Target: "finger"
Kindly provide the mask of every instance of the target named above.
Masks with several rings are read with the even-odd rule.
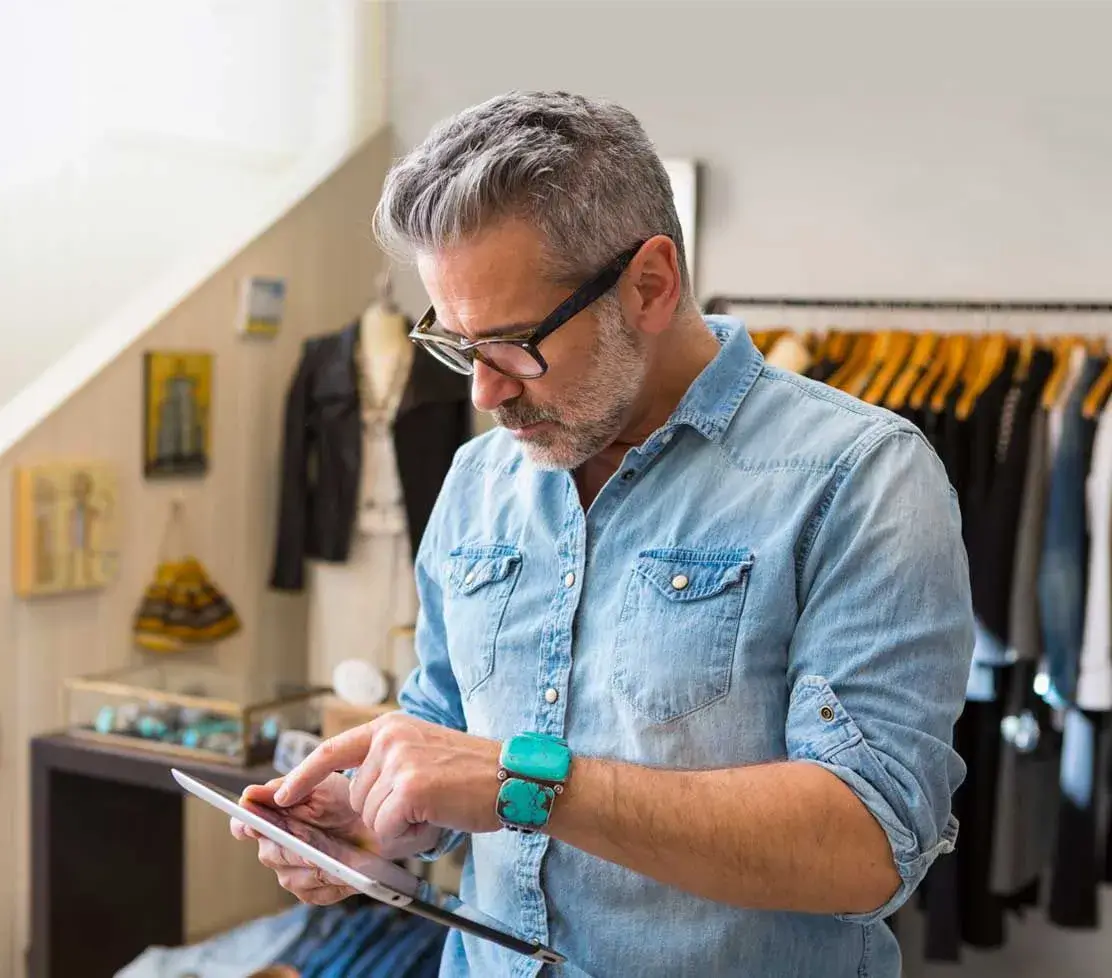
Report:
[[[276,876],[280,884],[284,888],[301,895],[308,895],[314,891],[339,888],[347,888],[341,881],[327,874],[315,867],[288,867],[276,869]]]
[[[349,803],[352,810],[357,813],[363,812],[368,797],[375,784],[380,780],[381,772],[381,764],[372,749],[367,755],[350,784],[349,797]]]
[[[364,825],[378,836],[375,826],[379,815],[379,811],[383,804],[394,789],[393,779],[388,776],[380,776],[369,791],[360,815]]]
[[[395,790],[388,793],[379,806],[374,821],[370,825],[378,837],[385,841],[398,841],[413,833],[415,826],[410,822],[408,806],[403,792]]]
[[[241,794],[241,804],[248,802],[265,805],[274,806],[274,794],[282,785],[282,779],[278,778],[264,784],[249,785]]]
[[[260,834],[253,828],[237,819],[230,819],[231,833],[236,840],[243,841],[247,841],[261,838]]]
[[[371,731],[369,723],[345,731],[323,742],[315,750],[283,778],[283,784],[274,795],[274,802],[284,807],[288,807],[300,801],[332,773],[360,765],[368,753],[371,742]]]
[[[334,883],[319,885],[310,877],[295,875],[291,872],[288,876],[284,874],[278,876],[279,885],[294,895],[303,903],[321,906],[327,906],[341,901],[352,895],[355,891],[345,885]]]
[[[302,869],[309,869],[314,868],[305,860],[268,839],[263,838],[258,841],[258,859],[261,864],[277,871],[293,868]]]

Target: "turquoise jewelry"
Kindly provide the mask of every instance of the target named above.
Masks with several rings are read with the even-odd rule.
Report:
[[[505,829],[531,834],[547,825],[556,796],[562,792],[570,771],[571,753],[565,739],[551,735],[528,732],[511,737],[502,746],[498,776],[501,782],[496,804],[497,815]]]

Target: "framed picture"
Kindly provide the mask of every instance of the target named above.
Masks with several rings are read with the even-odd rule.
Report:
[[[116,578],[118,565],[118,480],[115,468],[107,463],[74,461],[30,466],[16,469],[14,491],[15,540],[14,557],[15,592],[23,598],[102,589]]]
[[[203,475],[208,471],[211,441],[211,412],[213,357],[210,353],[186,352],[147,352],[144,361],[144,472],[147,477]]]
[[[696,162],[689,160],[665,159],[663,162],[672,186],[673,194],[683,236],[689,274],[693,284],[696,280],[695,274],[697,247],[697,200],[698,168]]]
[[[240,302],[238,328],[241,333],[249,336],[272,337],[279,331],[283,320],[286,291],[285,279],[274,277],[253,276],[244,280],[241,284]]]

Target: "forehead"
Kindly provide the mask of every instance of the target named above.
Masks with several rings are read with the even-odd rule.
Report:
[[[565,296],[559,286],[545,280],[542,274],[542,238],[536,230],[520,222],[508,222],[481,233],[450,249],[421,253],[417,258],[418,272],[436,310],[438,320],[444,327],[467,336],[474,336],[509,326],[536,324]]]

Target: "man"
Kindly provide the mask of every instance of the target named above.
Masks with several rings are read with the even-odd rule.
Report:
[[[436,857],[470,836],[462,887],[464,900],[569,957],[559,975],[899,976],[899,946],[882,919],[901,905],[957,834],[949,804],[965,770],[950,744],[972,654],[973,622],[957,506],[941,465],[916,429],[886,412],[765,364],[736,320],[701,317],[693,298],[667,175],[638,121],[618,105],[562,94],[512,93],[469,109],[435,129],[387,178],[375,225],[385,247],[413,255],[433,305],[413,333],[419,346],[473,375],[473,402],[501,426],[459,451],[417,556],[419,666],[400,692],[401,711],[327,742],[284,781],[250,790],[393,856]],[[455,976],[532,975],[539,964],[453,930],[441,974]],[[326,904],[349,893],[262,840],[259,855],[301,899]],[[350,783],[334,771],[357,767]]]

